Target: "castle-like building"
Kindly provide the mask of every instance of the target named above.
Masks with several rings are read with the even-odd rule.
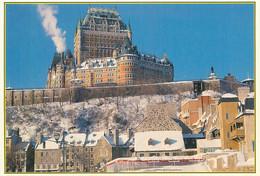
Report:
[[[74,38],[74,50],[75,60],[70,50],[69,49],[64,57],[64,53],[55,53],[52,64],[48,71],[48,78],[46,86],[48,88],[61,88],[75,86],[98,86],[121,85],[130,85],[154,83],[172,82],[174,77],[174,68],[164,51],[162,58],[159,58],[153,55],[140,52],[137,50],[137,46],[133,46],[132,41],[132,32],[130,22],[128,26],[124,23],[116,9],[89,7],[89,8],[83,20],[79,19]]]

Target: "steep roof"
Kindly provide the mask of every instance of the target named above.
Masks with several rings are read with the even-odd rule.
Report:
[[[164,53],[162,57],[161,62],[168,64],[172,64],[167,56],[165,52]]]
[[[151,106],[151,108],[148,108],[147,112],[145,113],[144,120],[136,127],[134,131],[136,132],[153,131],[182,131],[182,129],[174,120],[169,117],[169,113],[166,107],[164,107],[164,104],[159,104],[156,106]]]
[[[192,130],[184,123],[180,120],[178,119],[172,118],[182,129],[182,134],[191,134],[192,132]]]
[[[61,53],[55,53],[53,59],[51,67],[54,68],[52,67],[56,67],[56,65],[60,62],[62,55],[61,57]]]
[[[137,54],[137,51],[135,47],[133,47],[132,43],[128,37],[126,37],[121,47],[121,51],[120,53],[121,55],[126,54]]]
[[[73,58],[73,57],[72,53],[70,49],[68,49],[66,54],[65,56],[66,60],[68,58]]]
[[[89,27],[90,22],[91,22],[94,20],[96,24],[106,23],[106,24],[110,25],[114,25],[118,21],[120,26],[120,30],[126,30],[127,28],[126,24],[123,22],[117,10],[116,9],[97,7],[91,7],[89,6],[88,10],[83,20],[82,25],[88,27]]]

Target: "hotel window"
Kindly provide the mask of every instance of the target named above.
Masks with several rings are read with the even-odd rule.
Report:
[[[140,157],[144,157],[144,153],[140,153]]]

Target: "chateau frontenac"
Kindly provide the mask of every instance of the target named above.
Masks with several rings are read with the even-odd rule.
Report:
[[[74,50],[75,60],[70,49],[67,50],[66,55],[63,53],[55,53],[52,64],[48,71],[48,76],[46,88],[62,88],[76,86],[84,86],[88,87],[95,86],[135,85],[140,84],[155,83],[172,82],[174,77],[174,69],[173,65],[164,51],[161,58],[159,58],[154,55],[143,53],[138,51],[137,46],[133,46],[132,41],[132,30],[129,22],[128,26],[123,22],[117,10],[113,9],[93,7],[90,6],[83,20],[79,19],[76,29],[74,39]]]

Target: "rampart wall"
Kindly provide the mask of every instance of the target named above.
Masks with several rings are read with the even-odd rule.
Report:
[[[121,86],[99,87],[79,87],[67,88],[45,89],[35,89],[13,90],[6,90],[6,106],[18,106],[36,104],[40,103],[57,102],[69,102],[67,101],[76,102],[80,102],[85,101],[92,98],[100,98],[109,97],[124,96],[151,95],[156,95],[176,94],[188,91],[200,93],[205,90],[211,90],[221,92],[230,92],[235,91],[232,89],[242,86],[239,83],[232,84],[223,80],[201,80],[197,81],[187,81],[166,83],[148,84],[128,86]],[[201,90],[195,90],[195,84],[199,84],[199,87],[201,87]]]

